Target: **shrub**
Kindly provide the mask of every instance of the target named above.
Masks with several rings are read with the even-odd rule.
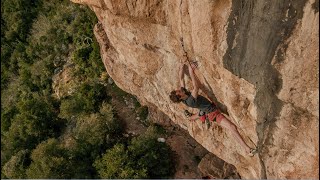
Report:
[[[70,160],[75,164],[80,164],[81,162],[81,167],[77,166],[74,167],[75,172],[80,172],[73,175],[73,178],[96,178],[96,171],[92,165],[96,157],[100,155],[106,151],[106,149],[110,148],[122,139],[122,126],[118,120],[114,118],[112,106],[106,103],[103,103],[100,109],[100,112],[92,114],[82,116],[77,118],[75,126],[71,132],[71,136],[74,142],[73,145],[69,146],[69,152]]]
[[[150,125],[149,124],[147,120],[148,115],[149,111],[148,113],[148,107],[146,106],[142,106],[137,109],[137,113],[140,118],[140,122],[146,126]]]
[[[20,151],[10,158],[10,159],[4,166],[2,171],[4,175],[8,178],[13,179],[25,179],[26,177],[26,173],[25,175],[26,168],[29,164],[29,151],[27,150],[22,150]]]
[[[97,159],[94,163],[94,166],[97,170],[99,174],[100,178],[107,179],[134,179],[141,178],[139,179],[147,178],[147,176],[146,169],[142,167],[133,167],[133,163],[132,165],[129,155],[123,144],[116,144],[114,147],[109,150],[103,155],[101,159]]]
[[[127,148],[126,149],[124,145],[120,144],[115,145],[112,149],[108,150],[99,160],[99,158],[95,161],[94,165],[98,172],[101,178],[169,178],[173,174],[174,170],[170,147],[168,145],[157,141],[157,134],[152,127],[147,133],[136,138],[132,139]]]
[[[73,136],[76,140],[78,146],[74,149],[82,156],[89,156],[94,158],[105,151],[106,149],[111,147],[118,141],[121,136],[122,132],[122,127],[119,121],[114,118],[113,111],[111,105],[104,103],[99,111],[102,113],[97,113],[84,116],[79,118],[76,123],[76,126],[73,131]]]
[[[43,179],[62,178],[71,178],[72,171],[71,169],[72,167],[69,160],[66,157],[67,151],[62,147],[61,146],[56,139],[47,139],[49,140],[43,142],[36,147],[32,152],[31,156],[32,162],[26,172],[28,178],[34,178],[32,179],[39,178]]]
[[[128,147],[130,154],[131,161],[135,163],[135,167],[142,167],[147,168],[148,178],[169,178],[174,171],[173,163],[170,148],[167,144],[163,143],[157,141],[157,137],[153,134],[146,134],[133,139],[129,147]]]
[[[104,86],[98,83],[93,83],[95,84],[91,85],[89,83],[85,83],[81,85],[80,86],[76,92],[71,96],[66,98],[61,101],[59,117],[69,119],[73,116],[76,116],[82,114],[80,113],[84,113],[86,114],[91,113],[98,112],[101,105],[103,101],[107,101],[111,98],[107,95],[106,90]]]
[[[6,162],[16,153],[21,150],[28,149],[33,149],[37,144],[45,139],[56,136],[60,133],[60,122],[57,118],[55,111],[55,106],[54,102],[50,100],[50,98],[43,97],[38,94],[27,94],[29,95],[22,96],[20,100],[17,104],[17,113],[10,120],[11,125],[7,131],[3,132],[2,137],[2,146],[1,150],[2,164]]]

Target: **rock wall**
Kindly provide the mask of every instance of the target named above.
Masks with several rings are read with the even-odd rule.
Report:
[[[101,55],[107,71],[119,87],[128,92],[137,96],[142,104],[156,106],[184,129],[209,151],[236,167],[241,177],[246,179],[275,178],[319,178],[319,110],[319,60],[319,0],[279,1],[227,0],[73,0],[71,1],[88,5],[96,14],[99,20],[94,32],[101,48]],[[170,102],[168,95],[170,91],[178,87],[178,67],[185,50],[190,59],[198,60],[199,66],[196,73],[201,83],[201,94],[212,100],[221,108],[222,112],[234,122],[247,143],[252,147],[257,146],[260,152],[252,158],[248,156],[228,131],[215,124],[207,131],[200,122],[189,122],[184,118],[183,111],[186,107],[182,104],[174,104]],[[190,78],[186,78],[188,88],[191,88]],[[188,110],[196,112],[193,108]]]

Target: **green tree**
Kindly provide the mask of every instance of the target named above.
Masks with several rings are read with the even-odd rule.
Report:
[[[83,116],[77,119],[76,126],[73,131],[73,135],[76,140],[78,145],[75,151],[83,151],[80,154],[87,156],[94,158],[100,153],[104,152],[106,148],[111,147],[118,141],[122,132],[122,127],[119,121],[114,118],[113,111],[111,105],[104,103],[101,110],[104,114],[97,113]]]
[[[93,39],[90,45],[85,46],[80,48],[75,51],[74,50],[73,58],[73,62],[75,62],[77,66],[77,74],[83,74],[90,78],[98,78],[105,69],[104,70],[104,65],[102,62],[100,55],[99,45],[95,39]]]
[[[133,139],[128,147],[130,154],[130,159],[133,163],[135,167],[143,167],[147,169],[148,174],[148,178],[169,178],[172,174],[174,169],[171,150],[169,146],[165,143],[158,142],[157,140],[158,134],[151,127],[149,131],[145,134]]]
[[[124,144],[119,144],[115,145],[112,149],[107,150],[105,154],[100,158],[95,161],[94,166],[97,170],[101,178],[169,178],[173,174],[174,170],[172,155],[171,151],[168,145],[157,141],[158,134],[155,128],[150,127],[146,134],[145,134],[133,139],[126,148]]]
[[[1,110],[1,134],[9,130],[9,129],[11,125],[11,121],[14,117],[17,111],[15,107],[14,106],[12,107],[11,108],[6,110],[2,109]]]
[[[37,93],[33,93],[27,96],[20,99],[22,100],[17,103],[17,107],[19,111],[19,113],[17,116],[18,119],[24,119],[25,122],[27,122],[26,127],[25,126],[28,135],[38,137],[38,138],[52,136],[59,133],[57,130],[56,126],[59,125],[59,120],[57,117],[55,100],[50,97],[46,97],[42,96]]]
[[[116,144],[114,147],[109,150],[108,149],[104,155],[103,155],[101,159],[97,159],[94,163],[94,166],[97,170],[100,176],[100,178],[107,179],[122,179],[147,178],[147,171],[144,167],[139,168],[135,168],[131,166],[130,162],[130,158],[123,144]]]
[[[19,83],[18,79],[14,79],[9,84],[8,88],[1,91],[1,134],[2,134],[7,131],[8,131],[11,125],[11,122],[14,117],[18,112],[18,110],[16,106],[18,101],[19,101],[19,94],[20,81]]]
[[[7,178],[14,179],[25,179],[26,177],[26,173],[25,175],[26,167],[30,164],[28,164],[30,160],[29,159],[29,151],[27,150],[22,150],[20,151],[10,158],[10,159],[4,166],[2,170],[2,172]]]
[[[72,166],[66,155],[67,155],[67,151],[59,144],[58,140],[52,138],[43,142],[36,147],[32,152],[31,157],[32,161],[29,167],[26,171],[27,177],[35,179],[39,178],[44,179],[50,179],[55,178],[57,179],[62,178],[66,179],[67,178],[72,178]]]
[[[20,54],[23,50],[26,41],[30,31],[33,20],[36,16],[38,11],[37,8],[41,6],[40,0],[29,1],[23,0],[2,0],[1,3],[1,75],[1,89],[5,88],[12,74],[17,74],[18,70],[17,64],[18,60],[22,55]]]
[[[69,119],[73,116],[79,115],[81,113],[87,113],[85,114],[91,113],[98,112],[101,105],[103,101],[108,100],[111,98],[107,95],[105,87],[103,85],[96,83],[92,84],[88,83],[83,83],[74,94],[66,98],[61,101],[60,111],[60,115],[58,115],[62,118]]]
[[[85,177],[90,178],[96,178],[96,171],[92,165],[97,156],[98,156],[114,145],[116,143],[120,141],[122,137],[122,126],[119,121],[115,118],[113,114],[113,110],[111,104],[103,103],[100,109],[100,112],[92,114],[82,116],[77,118],[75,126],[72,130],[72,136],[75,142],[73,146],[69,147],[71,160],[72,160],[74,164],[81,164],[81,167],[74,166],[75,172],[87,172],[87,174],[83,174],[79,177],[79,173],[74,174],[73,178],[81,178]]]
[[[11,124],[9,130],[2,134],[2,157],[1,162],[2,164],[9,160],[11,156],[21,150],[26,149],[33,149],[37,144],[45,139],[56,136],[60,133],[61,125],[61,121],[57,117],[55,110],[55,105],[56,106],[50,97],[44,98],[46,97],[38,96],[40,95],[35,93],[33,94],[29,94],[25,97],[22,97],[17,104],[17,109],[18,113],[11,119]]]
[[[72,117],[80,115],[80,112],[81,114],[83,108],[82,107],[82,102],[77,99],[78,98],[71,97],[67,97],[61,101],[60,107],[60,111],[59,116],[61,118],[68,119],[72,119]]]

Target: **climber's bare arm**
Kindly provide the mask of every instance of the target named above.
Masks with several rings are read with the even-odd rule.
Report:
[[[182,87],[185,87],[184,76],[184,63],[181,63],[179,71],[179,75],[180,87],[178,88]]]
[[[188,64],[188,66],[189,74],[190,74],[193,85],[192,96],[196,99],[198,95],[199,87],[198,81],[197,80],[195,76],[193,68],[197,68],[196,67],[194,64]]]
[[[180,87],[178,88],[183,87],[185,88],[184,75],[185,71],[184,73],[184,68],[185,64],[188,60],[187,56],[185,55],[187,54],[184,54],[181,60],[181,62],[179,71],[179,75]]]

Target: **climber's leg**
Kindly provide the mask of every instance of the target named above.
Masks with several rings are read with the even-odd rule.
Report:
[[[238,131],[236,126],[229,120],[221,114],[220,114],[216,116],[217,120],[218,124],[219,124],[223,127],[231,131],[232,134],[240,145],[245,149],[246,153],[250,153],[250,147],[246,144],[241,136]]]

